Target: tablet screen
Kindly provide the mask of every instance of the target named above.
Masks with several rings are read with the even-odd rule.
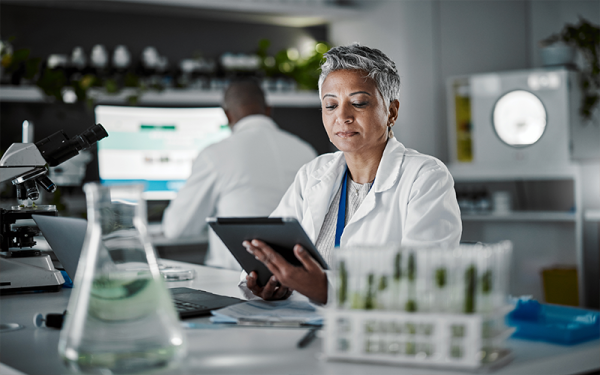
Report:
[[[237,218],[208,218],[207,222],[223,242],[242,267],[248,273],[255,271],[258,276],[258,282],[260,286],[264,286],[272,274],[264,264],[258,260],[243,247],[243,241],[257,239],[266,243],[294,266],[303,266],[293,252],[293,247],[299,243],[320,265],[324,270],[329,268],[298,221],[294,218],[240,217]]]

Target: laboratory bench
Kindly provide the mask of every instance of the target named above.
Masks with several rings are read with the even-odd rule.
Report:
[[[150,222],[148,226],[148,232],[152,243],[156,250],[159,257],[166,259],[191,263],[203,265],[208,251],[208,233],[207,228],[197,235],[192,237],[172,238],[166,238],[162,232],[162,222]]]
[[[383,365],[325,360],[322,353],[322,338],[318,336],[316,340],[303,349],[297,349],[296,344],[306,333],[306,328],[239,327],[234,325],[204,325],[199,329],[185,329],[188,340],[188,355],[176,370],[170,369],[162,372],[172,374],[316,374],[457,374],[470,373],[447,369]],[[62,363],[57,350],[60,331],[52,328],[34,326],[33,321],[34,314],[61,313],[66,309],[71,290],[64,288],[57,292],[0,296],[0,323],[16,323],[26,326],[19,330],[4,332],[0,334],[0,373],[7,373],[12,368],[27,374],[65,374],[70,372]],[[508,338],[506,344],[513,354],[513,360],[503,367],[495,370],[493,374],[587,374],[600,372],[600,339],[571,346],[566,346]],[[169,260],[160,260],[163,264],[195,269],[196,275],[194,280],[168,283],[168,287],[189,287],[240,298],[241,294],[237,286],[240,276],[239,272],[208,267]],[[186,319],[186,322],[209,323],[207,317]]]

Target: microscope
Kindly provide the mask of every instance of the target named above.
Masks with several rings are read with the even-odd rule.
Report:
[[[49,167],[54,167],[77,155],[108,135],[102,125],[97,124],[71,139],[61,130],[36,143],[15,143],[10,146],[0,160],[0,182],[9,181],[15,186],[18,201],[33,201],[30,207],[26,203],[6,209],[0,208],[0,294],[39,290],[58,291],[64,282],[61,272],[55,269],[49,255],[43,255],[39,250],[31,249],[36,243],[33,238],[41,233],[34,224],[28,225],[32,220],[32,214],[57,216],[58,212],[54,206],[35,205],[35,201],[39,199],[39,186],[51,193],[56,192],[56,185],[48,178]],[[18,225],[18,221],[25,222],[27,225]]]

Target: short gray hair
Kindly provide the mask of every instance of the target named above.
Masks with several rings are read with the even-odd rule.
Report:
[[[326,60],[321,67],[321,72],[318,83],[320,98],[322,84],[330,73],[340,70],[357,70],[364,71],[367,77],[373,79],[377,87],[385,102],[389,104],[395,99],[399,99],[400,89],[400,78],[395,63],[379,50],[356,44],[348,46],[342,46],[334,47],[324,54]]]

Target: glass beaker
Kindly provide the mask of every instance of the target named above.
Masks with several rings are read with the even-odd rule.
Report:
[[[88,226],[67,311],[65,324],[59,340],[59,353],[68,366],[76,371],[107,374],[130,373],[175,366],[186,354],[186,340],[181,328],[170,296],[159,270],[155,253],[147,235],[146,214],[146,204],[142,197],[143,185],[103,186],[93,183],[84,185],[87,203]]]

